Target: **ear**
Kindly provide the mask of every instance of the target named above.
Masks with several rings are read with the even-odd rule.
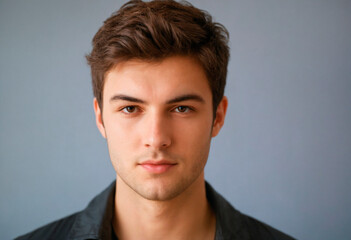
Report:
[[[228,104],[228,100],[226,96],[223,96],[223,97],[217,108],[216,113],[216,117],[213,124],[212,134],[212,138],[213,137],[217,136],[224,123],[225,118]]]
[[[99,105],[95,97],[94,99],[94,109],[96,121],[97,128],[98,128],[101,134],[104,138],[106,138],[106,134],[104,125],[102,119],[102,113],[100,109]]]

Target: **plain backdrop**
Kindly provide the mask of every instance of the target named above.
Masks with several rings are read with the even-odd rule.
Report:
[[[191,0],[192,4],[211,13],[216,21],[223,23],[231,34],[231,56],[226,93],[230,102],[226,121],[221,133],[214,139],[206,171],[206,179],[239,210],[271,225],[299,239],[348,239],[351,234],[351,193],[350,188],[351,174],[351,0],[237,0],[233,1]],[[31,0],[0,0],[0,7],[0,239],[11,239],[49,222],[84,208],[93,197],[115,179],[115,173],[109,160],[106,143],[97,130],[94,121],[90,72],[84,57],[91,49],[91,39],[107,17],[126,1],[67,0],[63,1]]]

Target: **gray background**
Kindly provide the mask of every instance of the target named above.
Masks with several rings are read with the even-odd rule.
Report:
[[[206,177],[236,208],[300,239],[347,239],[351,234],[351,195],[350,191],[351,149],[351,0],[266,0],[216,1],[192,0],[192,4],[210,12],[216,20],[224,24],[231,33],[231,57],[226,93],[230,101],[226,123],[220,135],[214,139],[208,164],[206,168]],[[73,1],[19,0],[0,0],[0,7],[0,189],[0,239],[9,239],[85,207],[89,200],[109,184],[115,177],[109,158],[105,142],[96,129],[94,121],[89,69],[83,56],[91,51],[91,39],[106,18],[125,1],[114,1],[77,0]]]

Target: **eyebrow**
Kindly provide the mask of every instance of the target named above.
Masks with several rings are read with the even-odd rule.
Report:
[[[121,100],[133,102],[138,103],[144,103],[146,102],[142,100],[137,98],[121,94],[117,94],[119,95],[113,95],[115,96],[111,97],[110,102],[117,101],[117,100]]]
[[[202,103],[204,103],[205,102],[203,98],[200,96],[196,94],[184,94],[186,95],[181,95],[167,101],[166,103],[168,104],[172,104],[184,101],[192,100],[195,101]],[[145,101],[134,97],[122,94],[117,94],[119,95],[113,95],[115,96],[111,97],[110,102],[121,100],[126,101],[138,103],[146,103]]]
[[[201,96],[194,94],[184,94],[186,95],[182,95],[174,98],[167,101],[167,104],[171,104],[175,103],[189,100],[193,100],[198,102],[203,103],[205,102],[203,98]]]

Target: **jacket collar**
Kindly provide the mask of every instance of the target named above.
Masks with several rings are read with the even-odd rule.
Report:
[[[83,211],[78,214],[76,219],[73,225],[69,235],[69,239],[79,240],[90,239],[110,239],[112,232],[112,221],[114,209],[115,186],[115,181],[110,184],[108,188],[107,188],[93,199]]]
[[[116,182],[115,181],[109,185],[110,186],[93,199],[84,210],[79,213],[72,227],[68,238],[73,240],[95,239],[111,239],[112,229],[112,221],[113,217]],[[216,192],[210,184],[206,182],[206,196],[216,216],[216,229],[215,240],[230,239],[240,239],[242,240],[249,239],[249,234],[242,226],[242,215],[239,211],[235,210],[231,204],[223,198],[220,194]]]
[[[243,226],[242,218],[242,214],[238,211],[226,200],[217,192],[213,188],[207,181],[206,184],[206,195],[209,202],[216,216],[216,227],[215,240],[229,239],[236,240],[245,240],[250,238],[248,233]]]

